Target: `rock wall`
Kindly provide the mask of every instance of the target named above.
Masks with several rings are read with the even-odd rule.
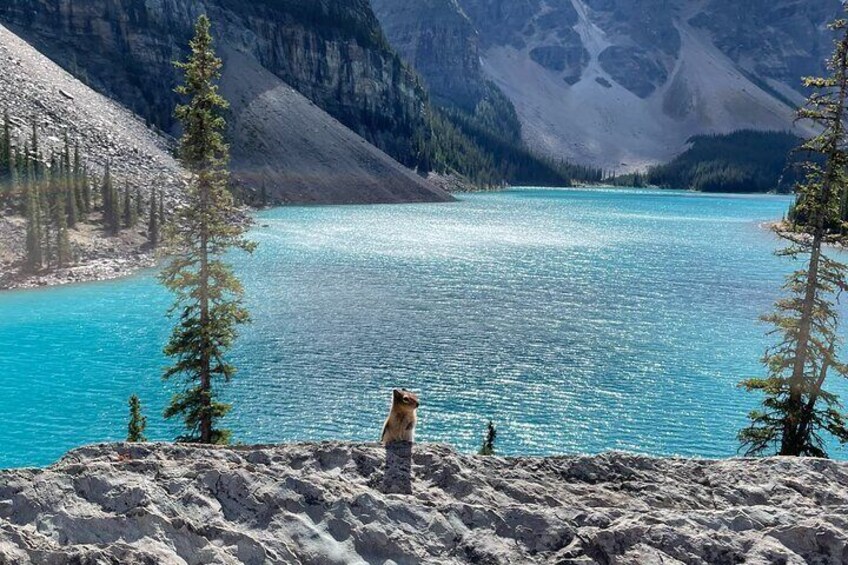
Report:
[[[210,15],[220,44],[226,43],[254,57],[259,63],[349,127],[408,166],[415,166],[418,149],[412,141],[424,122],[422,116],[426,95],[412,72],[405,68],[386,43],[366,0],[321,0],[305,3],[298,0],[239,2],[232,0],[93,0],[81,3],[58,0],[10,0],[0,4],[0,21],[100,92],[112,96],[163,129],[173,131],[174,88],[179,78],[171,62],[184,56],[195,18],[204,11]]]
[[[233,154],[236,179],[258,193],[263,185],[274,201],[320,203],[442,201],[450,198],[421,178],[398,170],[385,155],[362,150],[362,140],[344,133],[340,124],[319,112],[319,108],[393,157],[410,166],[418,165],[426,95],[415,76],[387,46],[366,0],[323,0],[306,3],[295,0],[268,0],[248,3],[231,0],[93,0],[81,3],[58,0],[10,0],[0,4],[0,20],[85,83],[123,103],[158,127],[177,135],[172,111],[179,100],[173,89],[181,79],[172,62],[184,59],[196,16],[207,12],[212,20],[218,51],[244,64],[225,64],[223,82],[238,86],[243,97],[234,101],[229,122],[239,122],[241,129],[234,133]],[[287,89],[276,91],[261,101],[280,131],[271,131],[255,112],[262,89],[291,86],[318,106],[310,109],[306,98],[279,95]],[[259,147],[271,148],[263,155],[254,155]],[[244,114],[251,114],[253,122],[244,125]],[[313,121],[305,130],[297,120]],[[243,83],[254,78],[258,84]],[[247,163],[238,157],[251,157]]]
[[[455,0],[371,0],[372,5],[386,35],[394,49],[421,74],[435,103],[456,106],[472,113],[485,93],[485,79],[480,63],[479,42],[478,33],[468,18],[459,8]]]
[[[835,564],[848,562],[848,465],[824,460],[780,459],[707,461],[653,458],[615,453],[598,456],[512,459],[461,455],[444,446],[399,444],[388,450],[372,444],[327,443],[294,445],[209,448],[165,444],[103,445],[77,449],[49,468],[0,471],[0,563],[190,563],[283,563],[326,564],[377,563],[556,563],[565,565],[612,564]]]

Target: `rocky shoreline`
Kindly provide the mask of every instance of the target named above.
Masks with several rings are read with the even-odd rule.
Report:
[[[32,273],[23,268],[24,243],[23,239],[25,220],[20,217],[0,217],[0,291],[33,288],[117,279],[128,276],[142,269],[154,266],[157,260],[157,252],[149,247],[144,229],[140,226],[137,230],[125,230],[115,237],[107,237],[101,233],[102,228],[95,224],[79,224],[77,228],[69,231],[75,262],[67,267],[45,269]]]
[[[618,453],[589,456],[538,458],[507,458],[461,455],[445,445],[400,443],[387,450],[376,444],[326,443],[216,448],[166,444],[105,444],[76,449],[49,468],[0,471],[0,563],[120,563],[124,564],[279,563],[434,563],[680,564],[831,564],[848,562],[848,463],[812,459],[719,460],[661,459]]]
[[[157,260],[153,254],[140,252],[133,256],[96,259],[89,262],[61,269],[57,269],[34,274],[27,274],[15,273],[0,278],[0,291],[7,290],[21,290],[80,283],[112,280],[127,277],[143,269],[155,266]]]

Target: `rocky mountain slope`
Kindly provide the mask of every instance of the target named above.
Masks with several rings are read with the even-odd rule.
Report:
[[[36,124],[42,156],[47,156],[51,150],[62,151],[66,133],[71,143],[79,143],[89,171],[101,179],[106,164],[110,161],[116,185],[122,189],[126,186],[138,189],[146,202],[153,187],[161,189],[170,208],[178,201],[184,182],[182,170],[172,156],[172,141],[151,131],[132,112],[88,88],[4,27],[0,25],[0,120],[4,111],[9,111],[13,143],[22,150]],[[141,248],[146,239],[143,234],[126,233],[120,238],[107,237],[93,226],[81,225],[70,234],[74,254],[80,265],[45,277],[21,278],[17,265],[24,253],[25,225],[23,218],[0,213],[0,287],[113,277],[126,273],[128,269],[152,263],[153,257]]]
[[[134,444],[93,446],[75,450],[50,468],[0,471],[0,561],[11,563],[190,563],[315,563],[423,563],[698,564],[834,564],[848,561],[848,465],[824,460],[784,459],[707,461],[650,458],[625,454],[539,459],[510,459],[460,455],[446,446],[401,444],[386,450],[375,445],[328,443],[215,449],[175,445]]]
[[[163,130],[175,133],[172,111],[178,99],[172,91],[180,79],[171,62],[183,58],[195,18],[206,11],[213,21],[219,49],[233,62],[225,66],[223,82],[232,98],[234,177],[257,193],[263,185],[274,201],[319,203],[445,201],[451,197],[422,178],[407,171],[330,117],[327,113],[409,166],[418,164],[426,95],[415,77],[389,49],[366,1],[322,0],[305,4],[296,0],[284,0],[243,3],[230,0],[91,1],[70,3],[58,0],[10,0],[0,4],[0,21],[95,89],[117,99]]]
[[[419,73],[430,94],[436,168],[453,169],[483,185],[518,184],[537,186],[567,186],[573,181],[600,181],[600,171],[532,150],[522,138],[522,126],[513,104],[485,74],[481,65],[479,33],[454,0],[370,0],[388,40],[404,60]]]
[[[772,130],[794,129],[799,134],[809,133],[801,126],[793,127],[793,109],[802,99],[800,76],[821,72],[832,43],[824,24],[840,13],[840,0],[809,2],[802,0],[755,1],[745,3],[717,0],[428,0],[438,6],[425,16],[402,0],[389,8],[384,0],[371,0],[387,30],[401,30],[389,36],[431,85],[441,85],[440,74],[454,75],[459,61],[471,60],[479,52],[483,77],[496,83],[514,104],[522,125],[523,137],[530,146],[553,156],[623,172],[666,161],[682,151],[691,135],[749,129]],[[429,25],[438,9],[444,22],[453,22],[455,41],[432,41],[440,28]],[[460,103],[465,99],[465,89],[455,87],[446,93]],[[472,83],[479,72],[466,73]]]
[[[478,33],[473,24],[456,4],[456,0],[371,0],[371,4],[389,41],[399,54],[415,68],[426,82],[433,100],[440,104],[456,106],[469,112],[473,110],[486,93],[485,78],[480,62]]]
[[[267,193],[276,201],[285,203],[344,204],[448,201],[450,196],[358,136],[245,54],[228,47],[222,51],[226,71],[221,83],[221,92],[232,104],[230,131],[232,147],[232,171],[241,183]]]

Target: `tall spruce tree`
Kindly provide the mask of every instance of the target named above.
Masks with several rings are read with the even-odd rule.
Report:
[[[76,205],[81,217],[90,213],[85,198],[83,182],[83,169],[82,167],[79,143],[77,142],[74,147],[73,165],[72,176],[73,188],[76,200]]]
[[[34,178],[33,163],[27,158],[27,172],[25,176],[25,194],[27,227],[26,236],[26,265],[29,272],[34,272],[42,268],[44,260],[42,250],[43,237],[41,227],[41,221],[40,198],[38,192],[38,186]]]
[[[82,196],[84,204],[84,209],[87,215],[93,211],[95,202],[93,201],[93,197],[91,189],[91,180],[88,173],[87,166],[83,164],[81,174],[81,178]]]
[[[140,190],[136,188],[133,199],[135,204],[135,208],[134,213],[135,217],[135,221],[133,222],[133,226],[137,225],[138,222],[142,217],[144,213],[143,206],[143,202]]]
[[[130,190],[129,185],[126,185],[124,190],[122,220],[123,218],[124,227],[131,228],[135,226],[137,221],[136,210]]]
[[[806,86],[814,91],[799,113],[800,118],[810,120],[819,126],[820,133],[803,144],[802,149],[814,156],[804,164],[805,179],[796,186],[797,224],[793,233],[785,236],[790,245],[778,254],[805,262],[804,266],[788,276],[785,288],[789,296],[777,302],[775,312],[763,318],[775,327],[770,333],[779,337],[778,344],[767,351],[764,360],[768,376],[742,381],[742,387],[765,395],[762,408],[750,414],[750,425],[739,432],[739,439],[749,455],[778,454],[788,456],[827,456],[826,434],[844,442],[848,441],[848,429],[838,397],[824,388],[830,371],[844,377],[848,376],[848,367],[839,361],[837,354],[841,341],[837,334],[839,315],[835,305],[838,294],[846,288],[846,265],[825,256],[823,246],[826,242],[837,240],[846,241],[840,221],[845,208],[848,155],[846,144],[846,99],[848,95],[848,20],[838,20],[830,26],[841,34],[829,64],[830,76],[804,79]]]
[[[152,190],[151,195],[147,234],[150,245],[155,248],[159,245],[160,237],[160,230],[158,216],[159,211],[156,200],[156,192]]]
[[[32,124],[32,132],[30,142],[30,150],[32,155],[35,159],[34,166],[35,179],[40,179],[42,175],[40,146],[39,148],[37,126],[37,122],[34,120]]]
[[[38,201],[32,209],[38,212],[39,233],[41,238],[41,257],[43,266],[48,266],[52,259],[52,249],[51,228],[52,220],[51,201],[49,193],[49,187],[45,181],[45,177],[36,153],[31,150],[29,140],[24,145],[22,152],[16,158],[22,166],[20,172],[22,176],[26,176],[35,188],[33,192]]]
[[[244,239],[245,226],[236,219],[239,215],[228,187],[228,149],[223,138],[225,123],[221,113],[228,107],[216,86],[222,64],[214,52],[209,19],[204,15],[198,19],[188,61],[176,65],[184,72],[184,83],[176,91],[189,99],[175,111],[184,129],[178,158],[191,174],[187,206],[176,211],[171,226],[177,251],[174,258],[161,275],[162,283],[177,296],[171,312],[179,318],[164,352],[176,361],[164,374],[165,379],[182,378],[183,387],[173,398],[165,413],[166,418],[181,417],[187,430],[181,440],[204,443],[228,443],[231,432],[218,426],[219,422],[231,409],[230,405],[220,401],[216,381],[230,381],[237,369],[225,358],[237,335],[237,326],[248,321],[250,315],[242,305],[243,287],[222,257],[229,249],[238,248],[249,251],[254,247]]]
[[[59,161],[54,154],[51,159],[49,191],[53,199],[53,209],[52,220],[55,227],[56,245],[56,263],[58,267],[67,267],[71,261],[71,250],[68,232],[68,222],[65,183],[64,175]]]
[[[76,192],[76,184],[74,181],[69,140],[65,131],[64,140],[64,150],[62,156],[62,189],[64,193],[66,203],[67,221],[68,227],[72,229],[76,227],[77,222],[79,218],[78,196]]]
[[[111,194],[110,184],[111,182],[111,163],[107,162],[104,171],[103,178],[100,185],[100,194],[101,208],[104,223],[107,223],[106,215],[109,206],[108,201]]]
[[[11,136],[11,124],[8,110],[4,110],[3,127],[2,137],[0,137],[0,206],[10,204],[14,193],[14,174],[16,167],[16,163],[14,157]]]
[[[120,232],[121,226],[121,205],[119,195],[115,187],[111,172],[111,164],[107,163],[104,173],[101,189],[101,194],[104,224],[108,232],[112,235],[116,235]]]

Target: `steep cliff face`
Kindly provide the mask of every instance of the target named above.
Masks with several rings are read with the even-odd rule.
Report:
[[[405,60],[412,64],[427,84],[433,101],[439,104],[455,105],[467,111],[473,111],[485,93],[485,79],[480,63],[478,34],[468,18],[459,8],[455,0],[371,0],[371,4],[391,44]]]
[[[777,0],[756,2],[661,0],[455,0],[454,19],[466,17],[478,34],[483,80],[493,80],[512,102],[521,120],[523,136],[528,145],[543,153],[622,172],[669,160],[684,149],[691,135],[747,129],[792,129],[803,136],[809,130],[793,125],[794,108],[802,99],[800,76],[819,73],[832,45],[825,23],[840,13],[840,0]],[[397,2],[392,13],[393,27],[407,29],[423,17],[415,9],[399,7],[413,2]],[[424,74],[430,84],[438,82],[438,70],[430,68],[446,55],[434,54],[429,62],[419,55],[413,65],[430,69]],[[442,2],[444,10],[454,2]],[[375,1],[375,7],[388,0]]]
[[[183,58],[196,16],[204,12],[210,14],[220,50],[242,54],[281,81],[287,83],[351,129],[408,166],[417,166],[421,157],[421,133],[425,128],[426,94],[416,78],[389,49],[366,0],[323,0],[306,3],[295,0],[282,0],[245,3],[230,0],[93,0],[85,2],[67,2],[59,0],[10,0],[0,5],[0,20],[88,84],[122,102],[163,130],[174,132],[173,108],[178,99],[172,91],[180,79],[171,62]],[[421,193],[431,191],[430,200],[445,199],[445,195],[419,179],[413,189]],[[291,198],[284,185],[292,180],[280,169],[281,197]],[[320,149],[324,145],[318,138],[312,143]],[[238,69],[225,68],[225,73],[238,73]],[[370,201],[366,194],[357,201]],[[343,179],[345,171],[336,171]]]
[[[437,155],[447,155],[448,169],[452,161],[463,174],[474,174],[474,168],[486,169],[487,182],[566,185],[571,179],[569,170],[556,171],[554,164],[530,152],[522,140],[520,123],[513,104],[488,77],[481,64],[481,41],[485,39],[454,0],[371,0],[371,4],[391,45],[422,78],[429,91],[437,118],[434,122],[434,135]],[[552,64],[572,65],[568,54],[540,52],[533,54]],[[462,167],[462,160],[490,163],[482,167]],[[457,143],[455,133],[464,139],[464,143]]]
[[[824,31],[824,24],[838,15],[839,3],[834,0],[811,2],[803,0],[784,0],[779,2],[760,0],[742,3],[725,0],[711,0],[706,6],[689,20],[690,26],[710,32],[716,46],[732,60],[761,80],[774,81],[797,91],[801,90],[800,77],[822,72],[824,62],[830,55],[833,47],[830,35]]]

